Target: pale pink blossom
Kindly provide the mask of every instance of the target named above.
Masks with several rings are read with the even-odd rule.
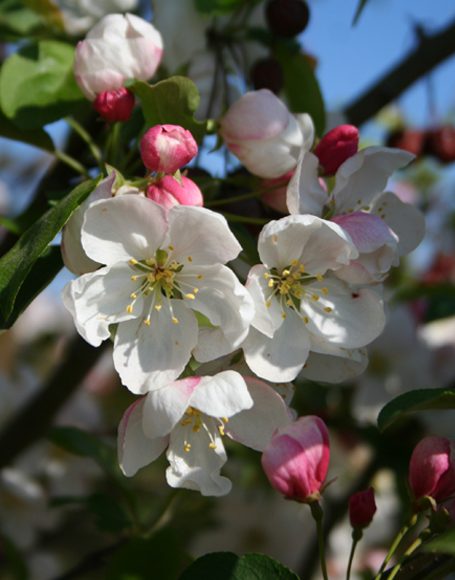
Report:
[[[414,449],[411,458],[409,466],[409,484],[414,497],[417,500],[429,495],[438,502],[447,499],[455,494],[455,442],[444,437],[432,436],[428,436],[421,440]]]

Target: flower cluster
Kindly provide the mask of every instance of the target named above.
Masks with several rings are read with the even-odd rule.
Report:
[[[164,124],[147,128],[140,141],[140,154],[147,171],[145,178],[127,181],[114,168],[73,215],[64,230],[62,247],[66,265],[79,276],[67,285],[62,296],[80,334],[94,347],[111,338],[114,364],[124,386],[141,397],[126,410],[119,428],[119,462],[128,477],[166,451],[169,466],[166,473],[168,485],[198,490],[205,495],[222,495],[230,491],[231,482],[219,473],[226,460],[223,436],[264,452],[262,464],[270,480],[283,494],[309,503],[318,499],[328,468],[328,432],[319,417],[296,418],[287,398],[279,395],[278,385],[301,377],[336,383],[365,369],[365,347],[381,334],[385,323],[382,283],[401,256],[415,248],[424,233],[420,212],[384,189],[391,174],[411,161],[409,153],[381,147],[358,148],[358,129],[348,125],[338,126],[317,142],[310,115],[293,115],[278,98],[266,89],[244,94],[219,121],[219,136],[252,174],[277,182],[285,193],[288,215],[265,224],[258,236],[257,249],[260,263],[250,265],[249,273],[238,259],[243,250],[222,214],[203,207],[204,198],[198,186],[180,170],[195,158],[199,148],[190,131],[178,125]],[[102,20],[78,46],[75,69],[78,83],[99,112],[110,122],[126,120],[134,103],[124,83],[129,79],[148,79],[156,72],[162,53],[161,35],[150,25],[133,16],[112,15]]]

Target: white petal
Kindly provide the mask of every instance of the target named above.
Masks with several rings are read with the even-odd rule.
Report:
[[[339,168],[336,174],[336,184],[332,193],[338,213],[357,211],[370,204],[375,195],[384,190],[389,178],[394,171],[407,165],[415,157],[409,153],[399,149],[379,147],[368,147],[346,160]]]
[[[322,274],[328,269],[335,269],[357,257],[358,253],[346,232],[335,223],[310,215],[291,215],[276,221],[269,222],[260,233],[258,244],[258,248],[261,261],[269,267],[284,268],[290,265],[294,259],[304,264],[306,272]]]
[[[170,383],[158,389],[153,390],[145,396],[143,415],[143,429],[147,437],[154,438],[169,434],[181,419],[190,404],[191,395],[201,380],[200,377],[188,377],[188,378]]]
[[[307,359],[310,345],[307,331],[304,323],[297,314],[288,310],[287,318],[271,339],[252,328],[243,346],[246,361],[251,370],[258,376],[270,381],[279,383],[293,380],[301,369]]]
[[[329,343],[346,348],[358,348],[364,346],[372,341],[382,332],[385,322],[385,317],[382,299],[376,291],[369,289],[352,289],[346,284],[334,278],[325,278],[323,282],[316,282],[307,286],[308,291],[320,296],[319,300],[301,300],[301,311],[309,318],[308,329],[311,333],[324,339]],[[322,288],[329,290],[327,295],[323,295]],[[324,308],[330,308],[331,312],[326,312]]]
[[[424,216],[417,208],[410,204],[402,202],[394,193],[386,192],[375,199],[371,211],[380,216],[398,237],[398,250],[400,255],[404,255],[409,253],[417,247],[424,237],[425,231],[425,220]]]
[[[315,352],[311,352],[304,367],[299,376],[308,380],[319,382],[338,383],[353,379],[364,372],[368,364],[368,356],[366,350],[362,349],[349,350],[340,348],[337,354],[322,354]]]
[[[271,300],[269,308],[265,305],[272,292],[268,286],[264,274],[269,271],[262,265],[256,265],[250,270],[246,284],[248,290],[253,299],[255,308],[255,315],[252,324],[256,329],[270,338],[272,338],[274,333],[281,325],[283,321],[281,314],[281,309],[278,300]]]
[[[211,433],[216,446],[215,450],[208,447],[210,441],[204,429],[197,433],[192,432],[191,427],[184,427],[178,426],[172,431],[167,456],[170,465],[166,472],[167,483],[172,487],[198,490],[203,496],[219,496],[226,495],[231,489],[232,485],[230,480],[220,475],[220,470],[227,458],[221,438],[218,433],[213,419],[206,418],[206,424]],[[188,452],[184,452],[184,446],[187,441],[192,445]]]
[[[201,266],[190,269],[186,268],[181,272],[186,274],[182,280],[189,284],[190,290],[193,286],[199,289],[194,295],[194,299],[186,300],[186,306],[204,315],[215,328],[206,327],[199,337],[199,341],[194,353],[197,360],[204,362],[224,355],[236,349],[245,338],[254,315],[254,305],[250,294],[228,267],[221,265]],[[202,275],[202,279],[197,278]]]
[[[200,382],[194,390],[190,401],[192,406],[206,414],[216,418],[223,417],[231,417],[239,412],[252,407],[253,402],[244,379],[240,374],[231,370],[219,373],[212,377],[202,377]]]
[[[125,475],[131,477],[141,468],[147,465],[159,457],[167,446],[169,438],[165,437],[150,439],[144,433],[142,427],[142,418],[144,399],[142,398],[131,405],[124,414],[120,423],[118,431],[118,458],[121,469]]]
[[[174,314],[180,322],[174,325],[168,303],[163,302],[162,309],[158,312],[153,309],[150,326],[145,325],[141,319],[124,323],[119,326],[115,337],[113,358],[115,367],[121,378],[123,384],[133,392],[139,394],[158,388],[176,379],[184,369],[190,358],[191,351],[197,343],[197,324],[193,313],[188,310],[180,300],[172,300]]]
[[[329,196],[320,183],[318,175],[319,160],[313,153],[305,152],[301,156],[295,171],[287,187],[287,205],[288,209],[291,214],[311,214],[321,216],[324,205],[329,201]]]
[[[169,225],[167,243],[174,247],[171,257],[187,265],[189,258],[193,264],[206,264],[225,263],[237,257],[242,248],[230,230],[225,218],[220,214],[201,207],[177,205],[173,207],[168,213]]]
[[[131,269],[127,264],[119,263],[84,275],[68,283],[62,293],[63,303],[73,316],[77,330],[85,340],[94,346],[99,346],[103,340],[109,338],[110,334],[109,325],[135,318],[142,308],[142,296],[137,297],[134,313],[127,313],[126,308],[131,302],[130,294],[137,288],[137,283],[131,281]]]
[[[282,397],[271,387],[262,381],[252,377],[245,377],[249,391],[254,403],[252,408],[241,412],[233,417],[231,417],[226,425],[226,433],[233,439],[257,451],[263,451],[269,442],[273,434],[276,429],[291,422],[290,416],[288,412],[288,408]]]
[[[78,275],[96,270],[101,264],[92,260],[87,256],[82,246],[81,239],[81,233],[85,212],[90,205],[96,201],[110,198],[112,194],[112,188],[117,174],[113,171],[109,176],[102,180],[95,189],[88,197],[73,213],[62,231],[62,240],[61,247],[63,260],[66,267],[72,272]]]
[[[94,260],[103,264],[109,264],[121,261],[126,261],[133,257],[137,259],[145,259],[153,257],[164,238],[167,227],[165,212],[161,207],[145,197],[133,195],[124,195],[96,202],[86,211],[84,223],[82,229],[82,245],[88,256]]]

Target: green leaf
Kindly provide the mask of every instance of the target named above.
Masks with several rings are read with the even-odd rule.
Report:
[[[219,580],[298,580],[298,576],[293,572],[278,562],[267,556],[259,554],[247,554],[240,557],[230,552],[220,552],[205,555],[194,562],[181,576],[180,580]]]
[[[35,44],[28,44],[12,55],[6,60],[2,68],[0,79],[0,103],[4,114],[20,128],[30,130],[40,128],[49,123],[59,119],[68,114],[73,114],[76,106],[85,104],[85,100],[74,78],[73,69],[74,47],[61,41],[45,40]]]
[[[198,142],[206,133],[206,123],[197,121],[193,116],[199,104],[200,98],[196,85],[189,79],[185,77],[174,76],[166,80],[161,81],[154,85],[138,81],[128,87],[137,95],[141,102],[147,128],[155,125],[168,123],[180,125],[190,131]]]
[[[409,391],[397,397],[384,406],[380,412],[378,418],[378,428],[383,431],[405,415],[419,411],[432,410],[440,410],[455,409],[455,389],[443,389],[424,389]]]
[[[36,13],[41,15],[51,26],[56,27],[59,31],[64,31],[64,23],[62,14],[56,3],[51,0],[23,0],[23,3],[26,5]]]
[[[359,0],[355,14],[352,22],[352,26],[356,25],[368,1],[369,0]]]
[[[324,103],[318,82],[314,73],[305,55],[289,49],[286,45],[282,44],[275,49],[275,55],[280,63],[283,70],[284,80],[284,89],[291,111],[298,113],[308,113],[312,118],[314,122],[317,134],[322,135],[324,131],[325,123],[325,110]]]
[[[147,539],[134,538],[119,549],[111,559],[105,575],[106,580],[149,580],[153,578],[160,580],[177,580],[181,571],[189,564],[190,560],[187,554],[183,551],[179,540],[174,532],[168,529],[164,529]],[[218,577],[214,576],[211,580]]]
[[[15,245],[0,260],[0,329],[8,328],[12,323],[12,318],[17,297],[34,264],[43,254],[56,235],[61,229],[69,218],[71,214],[90,193],[95,188],[96,180],[90,180],[79,185],[74,190],[37,220],[21,237]],[[30,288],[24,289],[26,295],[30,294]]]
[[[43,26],[43,19],[33,11],[28,8],[23,6],[23,3],[16,0],[3,0],[0,5],[0,34],[3,40],[16,40],[20,38],[31,34]]]
[[[50,152],[54,151],[54,145],[49,135],[44,129],[28,130],[23,130],[19,128],[3,114],[3,113],[0,109],[0,135],[9,139],[26,143]]]
[[[426,552],[435,553],[441,553],[450,555],[455,556],[455,526],[449,530],[439,535],[434,539],[427,542],[422,546],[422,551]]]
[[[91,458],[108,474],[117,479],[122,477],[117,461],[116,449],[98,437],[74,427],[56,427],[51,430],[49,437],[53,443],[71,453],[81,456]]]
[[[232,12],[237,9],[249,3],[251,4],[251,0],[194,0],[195,5],[198,12],[208,15],[224,14]]]

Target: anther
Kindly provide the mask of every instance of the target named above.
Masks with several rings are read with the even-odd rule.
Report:
[[[173,316],[172,317],[171,319],[173,324],[179,324],[179,321],[177,317]]]
[[[133,312],[133,305],[131,304],[126,307],[126,310],[128,314],[132,314]]]
[[[325,307],[324,310],[326,313],[330,313],[334,310],[330,307]]]
[[[135,266],[133,265],[137,265],[138,263],[138,261],[136,259],[132,258],[129,260],[129,264]]]

